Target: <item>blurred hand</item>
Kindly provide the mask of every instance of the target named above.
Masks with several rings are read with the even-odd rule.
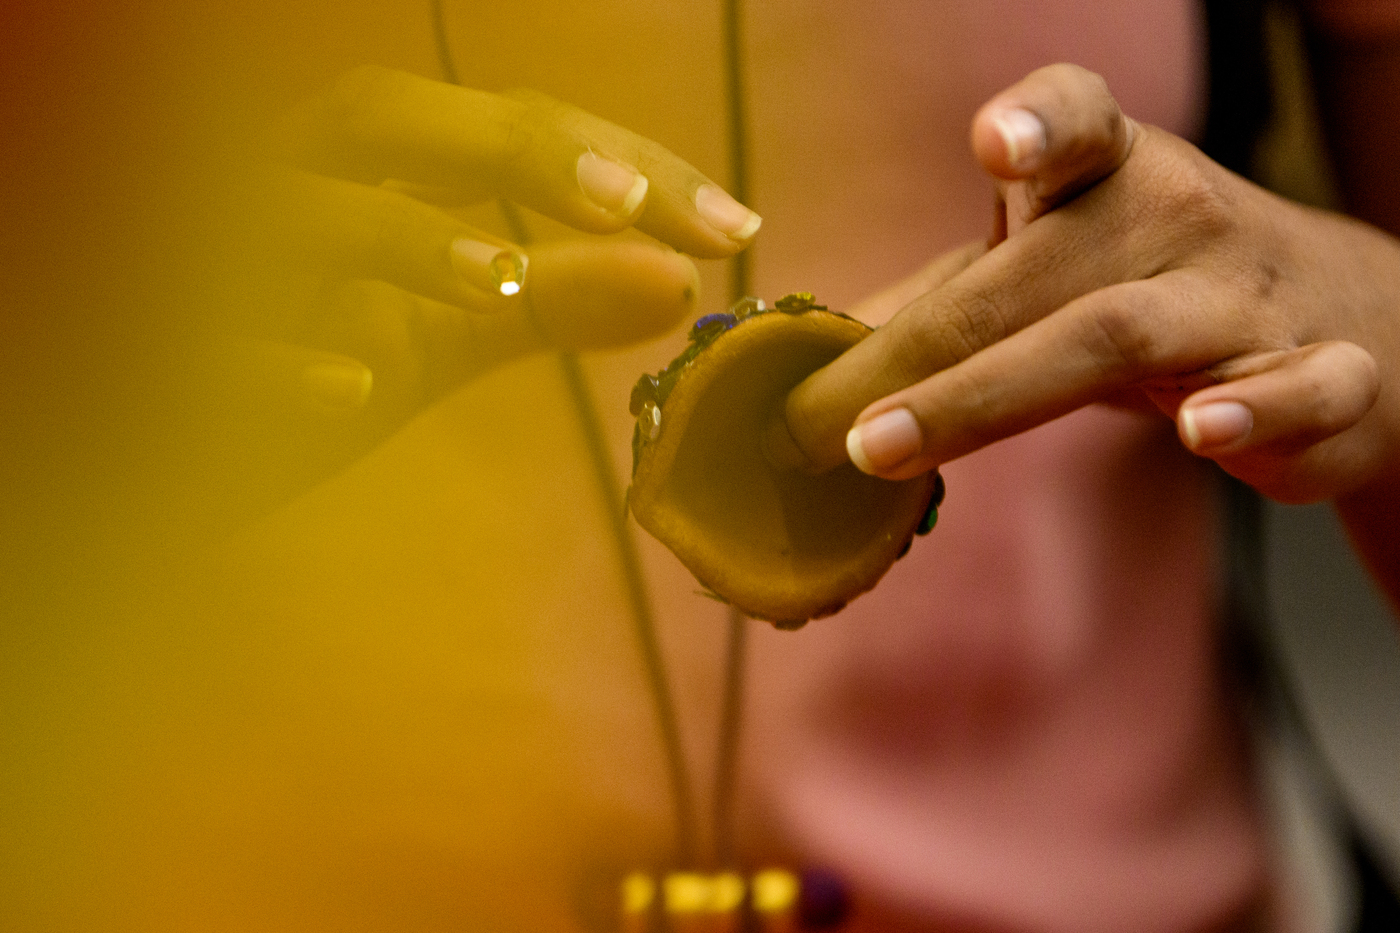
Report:
[[[246,316],[244,334],[254,349],[232,364],[254,374],[242,394],[267,416],[335,435],[331,469],[390,433],[431,400],[502,362],[547,347],[578,349],[619,345],[658,335],[694,309],[698,275],[689,257],[725,258],[748,245],[760,220],[685,162],[651,141],[535,92],[494,95],[369,66],[343,75],[326,94],[296,109],[276,133],[272,164],[256,174],[252,199],[236,207],[260,256],[246,275],[258,309]],[[549,240],[527,249],[498,236],[503,222],[491,200],[503,198],[553,221]],[[462,209],[478,204],[470,224]]]
[[[1400,460],[1396,387],[1400,350],[1400,245],[1380,231],[1344,217],[1303,207],[1274,196],[1216,165],[1186,142],[1123,116],[1100,78],[1075,66],[1059,65],[1039,70],[986,104],[973,121],[972,142],[979,161],[997,179],[1000,221],[987,250],[975,245],[939,259],[918,277],[928,290],[860,345],[794,389],[785,406],[788,429],[808,468],[825,469],[850,456],[863,470],[892,479],[905,478],[1091,403],[1142,398],[1173,419],[1183,444],[1276,499],[1298,502],[1342,495],[1376,482]]]

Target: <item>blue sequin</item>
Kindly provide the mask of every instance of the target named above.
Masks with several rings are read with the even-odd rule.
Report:
[[[721,312],[704,315],[696,321],[689,335],[690,341],[697,341],[703,338],[715,336],[733,327],[737,322],[737,317],[733,314]]]

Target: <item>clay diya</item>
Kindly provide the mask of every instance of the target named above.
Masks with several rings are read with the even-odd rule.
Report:
[[[835,612],[876,583],[909,546],[915,533],[926,533],[935,522],[943,485],[936,472],[898,483],[866,475],[849,462],[820,475],[774,465],[764,454],[764,430],[793,387],[872,332],[867,325],[817,304],[811,294],[786,295],[770,310],[758,299],[744,299],[727,313],[702,316],[692,328],[686,349],[658,375],[643,375],[633,390],[630,408],[637,420],[633,440],[633,476],[627,502],[638,523],[674,552],[707,590],[749,615],[790,629]]]

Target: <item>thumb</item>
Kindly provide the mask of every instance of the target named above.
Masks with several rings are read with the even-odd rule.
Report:
[[[1039,69],[986,103],[974,117],[971,134],[973,150],[984,169],[1002,182],[1001,193],[1007,207],[1008,228],[1014,230],[1067,201],[1114,172],[1128,157],[1136,135],[1134,123],[1123,115],[1102,77],[1075,65],[1057,64]]]

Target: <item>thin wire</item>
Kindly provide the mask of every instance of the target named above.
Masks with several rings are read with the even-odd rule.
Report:
[[[439,65],[444,79],[447,83],[460,85],[461,81],[455,66],[455,61],[449,44],[446,23],[445,12],[442,0],[430,0],[431,17]]]
[[[695,805],[674,705],[657,633],[657,628],[636,543],[626,519],[623,497],[597,406],[577,354],[560,351],[556,360],[568,389],[594,472],[595,483],[608,517],[628,595],[634,629],[662,739],[672,799],[676,836],[676,861],[685,866],[696,864],[698,835]],[[442,0],[430,0],[438,53],[444,78],[453,84],[460,84],[448,40]],[[515,242],[524,247],[532,237],[520,213],[513,203],[502,200],[498,206]]]
[[[735,844],[735,817],[734,802],[741,734],[747,647],[747,620],[737,609],[730,607],[728,618],[728,638],[726,652],[723,704],[721,714],[714,787],[713,822],[715,861],[719,867],[728,867],[733,863]]]
[[[739,610],[731,606],[729,610],[724,685],[715,769],[712,819],[715,860],[721,867],[730,864],[734,857],[735,835],[735,796],[741,739],[747,654],[747,621]],[[742,0],[725,0],[723,22],[729,132],[729,153],[732,193],[742,203],[748,204],[747,124],[745,109],[742,28]],[[744,250],[734,256],[731,267],[731,303],[751,294],[751,268],[749,251]]]
[[[742,204],[749,204],[749,188],[747,122],[745,107],[742,31],[742,0],[725,0],[723,27],[728,120],[729,154],[732,194]],[[751,294],[751,252],[745,249],[731,258],[731,303]]]
[[[557,359],[570,391],[594,469],[597,487],[603,499],[627,588],[634,624],[634,631],[642,657],[663,742],[673,800],[677,839],[677,856],[681,865],[694,865],[697,853],[697,832],[694,798],[688,775],[677,717],[668,686],[668,679],[656,631],[656,625],[635,540],[627,520],[612,458],[587,380],[576,353],[558,353]]]

